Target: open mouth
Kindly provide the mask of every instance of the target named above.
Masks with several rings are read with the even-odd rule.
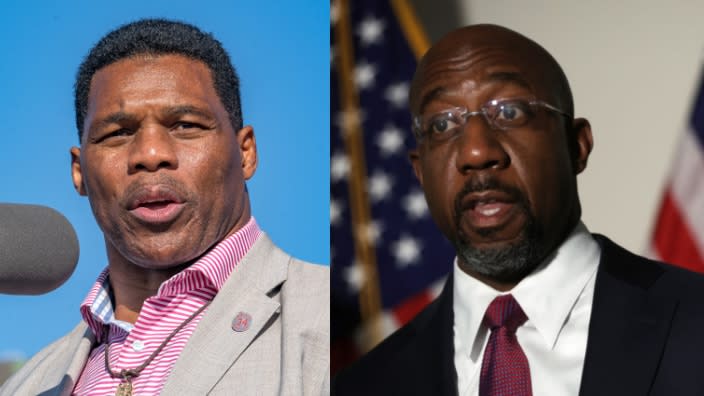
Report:
[[[176,203],[173,201],[168,200],[164,200],[162,201],[146,202],[139,205],[139,207],[143,207],[148,209],[151,210],[158,210],[166,208],[171,204]]]
[[[500,213],[506,207],[507,203],[494,200],[488,201],[480,201],[473,203],[471,210],[475,211],[479,216],[489,217],[494,216]]]
[[[474,228],[498,227],[509,221],[514,211],[515,205],[514,203],[489,200],[490,201],[479,201],[472,205],[470,209],[465,212],[470,224]]]
[[[161,224],[171,222],[176,219],[183,209],[185,205],[180,197],[174,192],[169,189],[161,187],[152,187],[140,190],[131,197],[127,208],[129,212],[142,222],[150,224]]]
[[[486,234],[486,230],[498,230],[506,227],[515,220],[522,211],[520,207],[520,203],[516,201],[512,195],[499,190],[485,190],[485,191],[469,193],[464,196],[459,203],[456,214],[458,225],[462,224],[470,232],[480,234]]]

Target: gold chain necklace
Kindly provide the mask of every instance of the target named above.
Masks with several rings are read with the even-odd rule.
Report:
[[[116,392],[116,396],[132,396],[132,379],[138,377],[141,373],[161,351],[173,337],[209,305],[210,301],[208,301],[201,307],[191,315],[166,337],[166,338],[146,360],[144,363],[136,368],[128,369],[123,369],[118,372],[111,370],[109,362],[109,342],[106,342],[105,349],[105,365],[108,372],[112,378],[121,378],[124,380],[118,386]]]

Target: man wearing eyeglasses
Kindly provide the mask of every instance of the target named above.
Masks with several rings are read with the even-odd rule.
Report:
[[[572,96],[567,79],[556,60],[540,45],[513,31],[494,25],[476,25],[452,31],[429,50],[417,68],[410,92],[410,107],[417,146],[409,155],[435,223],[455,247],[457,254],[452,272],[440,297],[408,324],[334,380],[332,391],[338,395],[637,395],[704,394],[704,377],[699,372],[704,365],[704,346],[700,329],[704,328],[704,279],[697,275],[629,253],[604,236],[591,234],[582,222],[576,175],[584,171],[594,142],[588,120],[574,117]]]

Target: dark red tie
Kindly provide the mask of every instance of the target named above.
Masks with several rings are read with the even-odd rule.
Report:
[[[532,396],[529,364],[525,355],[516,338],[516,329],[528,320],[520,306],[511,295],[504,295],[494,299],[487,309],[484,319],[484,323],[491,331],[490,336],[484,354],[481,371],[479,392],[479,396]]]

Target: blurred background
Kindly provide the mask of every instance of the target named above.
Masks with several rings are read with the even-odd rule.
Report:
[[[704,52],[704,26],[698,21],[704,10],[701,2],[682,0],[665,3],[656,1],[582,2],[577,1],[541,0],[527,2],[508,0],[486,1],[449,1],[446,8],[417,0],[418,15],[428,28],[428,33],[434,39],[458,26],[474,23],[492,23],[506,26],[527,36],[545,47],[561,64],[570,82],[575,100],[575,115],[590,120],[594,136],[594,147],[587,170],[578,177],[583,210],[583,220],[591,231],[605,234],[632,251],[644,253],[649,247],[653,224],[680,139],[686,131],[695,96],[698,92]],[[450,12],[449,19],[441,14],[443,9]]]
[[[333,128],[331,132],[332,206],[339,222],[332,222],[333,314],[333,371],[344,366],[418,312],[439,291],[454,254],[448,243],[437,239],[437,232],[424,208],[413,199],[419,193],[404,152],[413,145],[408,112],[402,115],[391,102],[377,104],[371,97],[383,97],[394,80],[397,87],[411,78],[417,57],[431,43],[457,27],[478,23],[495,23],[520,32],[547,48],[562,66],[570,82],[575,100],[575,116],[590,120],[594,136],[594,147],[587,169],[578,178],[584,222],[592,232],[602,233],[634,252],[662,258],[696,270],[704,271],[704,188],[704,157],[700,156],[704,134],[699,115],[694,110],[699,91],[704,51],[704,26],[699,22],[704,6],[700,2],[681,0],[664,3],[655,1],[584,2],[569,0],[465,0],[434,2],[420,0],[382,1],[332,1],[331,33],[334,59],[331,75],[333,121],[337,112],[346,110],[342,86],[344,34],[350,38],[353,86],[359,94],[360,128],[365,161],[362,168],[356,170],[352,140]],[[355,189],[352,176],[334,178],[347,159],[349,173],[362,179],[361,195],[365,197],[367,212],[351,204]],[[392,156],[379,147],[381,139],[388,143],[393,129],[397,148]],[[381,199],[373,194],[381,184],[389,188]],[[351,232],[360,224],[368,233]]]
[[[298,258],[327,265],[329,261],[328,174],[329,80],[324,77],[329,64],[329,40],[327,34],[329,7],[312,0],[288,2],[203,1],[196,2],[182,0],[99,2],[79,0],[61,2],[31,1],[4,2],[0,16],[0,40],[2,92],[0,99],[0,117],[4,128],[0,161],[0,203],[30,203],[53,207],[66,216],[77,231],[81,249],[78,267],[66,284],[51,293],[37,297],[0,295],[0,311],[3,317],[0,333],[0,372],[10,371],[41,348],[73,328],[80,318],[78,307],[100,272],[107,265],[102,234],[95,223],[87,199],[77,195],[71,185],[69,148],[78,143],[74,118],[73,83],[78,66],[91,47],[105,34],[122,24],[144,17],[166,17],[195,24],[221,41],[231,57],[240,77],[244,122],[254,126],[258,146],[259,166],[254,178],[248,183],[254,215],[260,225],[280,247]]]

